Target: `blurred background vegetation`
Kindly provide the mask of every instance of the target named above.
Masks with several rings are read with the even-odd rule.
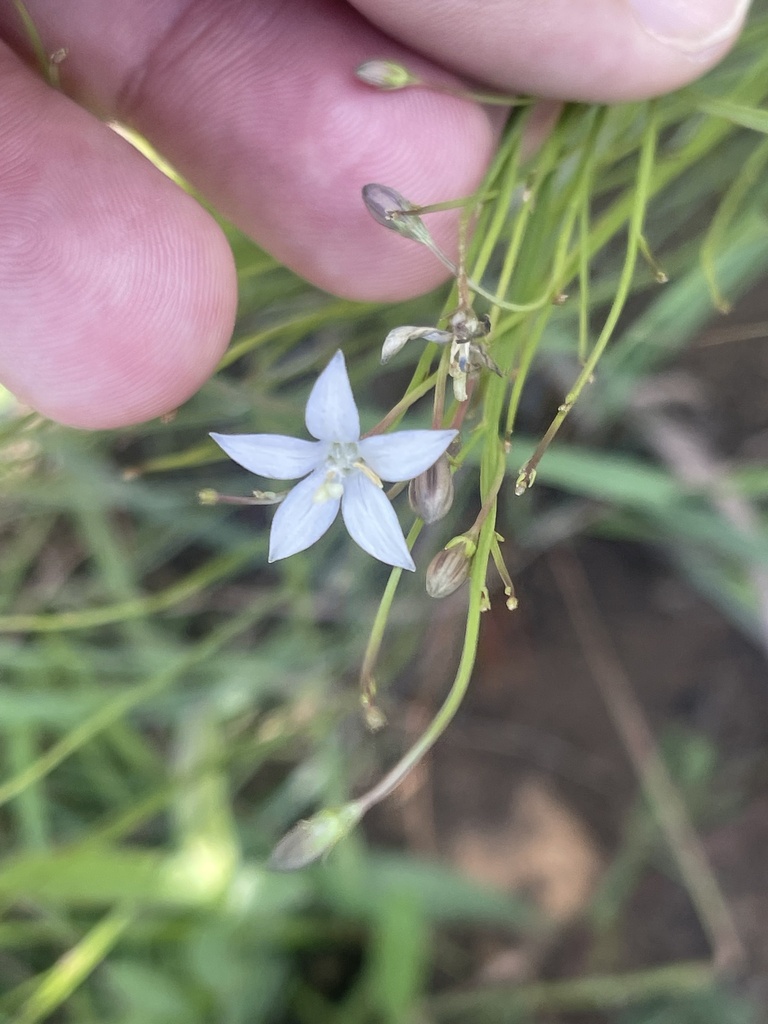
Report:
[[[45,422],[3,395],[0,447],[2,481],[0,587],[0,1016],[10,1021],[85,1024],[385,1024],[464,1021],[736,1024],[764,1020],[768,993],[768,806],[764,785],[768,772],[768,530],[767,293],[768,17],[757,12],[737,51],[703,82],[660,101],[606,112],[595,144],[593,108],[567,107],[549,149],[522,166],[509,205],[487,207],[502,232],[484,281],[504,273],[504,252],[519,242],[521,255],[504,295],[538,295],[559,266],[568,299],[528,314],[497,319],[490,352],[524,380],[497,522],[521,606],[510,613],[492,586],[469,697],[441,743],[395,794],[319,865],[290,875],[268,870],[269,851],[294,822],[373,783],[424,729],[451,682],[466,615],[466,592],[434,603],[423,592],[423,565],[453,534],[470,526],[479,502],[471,457],[456,475],[457,497],[449,521],[427,529],[415,548],[421,571],[400,584],[377,671],[388,728],[372,736],[361,721],[356,677],[387,574],[335,528],[309,554],[266,565],[269,509],[198,505],[202,486],[243,494],[256,483],[220,457],[206,431],[297,433],[310,385],[336,348],[343,348],[367,428],[399,399],[424,349],[413,343],[382,371],[378,350],[393,325],[437,323],[446,293],[396,307],[364,306],[318,293],[229,228],[242,285],[238,329],[218,374],[190,402],[167,419],[112,433],[80,433]],[[540,464],[536,486],[516,498],[513,482],[575,380],[621,286],[637,169],[651,108],[659,128],[642,240],[651,262],[639,259],[600,367]],[[584,218],[558,250],[570,189],[588,140],[594,157]],[[429,425],[430,408],[416,405],[410,425]],[[483,419],[481,400],[470,410],[469,425]]]

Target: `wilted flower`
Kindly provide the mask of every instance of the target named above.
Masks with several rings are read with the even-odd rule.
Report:
[[[412,430],[361,438],[359,416],[347,374],[343,354],[338,350],[311,390],[305,413],[306,426],[315,441],[270,434],[238,435],[210,434],[213,439],[234,461],[255,474],[281,480],[305,477],[288,494],[275,513],[270,538],[269,561],[279,560],[308,548],[326,533],[341,509],[346,528],[355,542],[372,556],[388,564],[411,570],[415,568],[395,513],[382,488],[382,481],[407,481],[426,470],[442,455],[458,432],[454,430]]]
[[[386,337],[382,348],[381,359],[382,364],[386,363],[410,341],[416,339],[421,339],[439,344],[444,344],[453,340],[452,332],[430,327],[401,326],[391,330]]]
[[[470,310],[461,308],[451,317],[449,330],[427,327],[403,326],[392,329],[386,337],[382,348],[381,361],[385,364],[411,340],[420,339],[439,344],[451,344],[449,373],[453,380],[455,400],[462,402],[468,400],[467,379],[470,374],[485,368],[502,377],[502,371],[488,354],[482,339],[486,337],[490,329],[490,323],[487,317],[478,317]]]

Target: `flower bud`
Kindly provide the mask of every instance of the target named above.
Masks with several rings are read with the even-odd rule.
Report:
[[[356,77],[366,84],[384,90],[396,90],[420,84],[421,80],[402,65],[392,61],[378,59],[365,62],[358,67],[355,72]]]
[[[408,492],[408,499],[412,510],[427,524],[437,522],[447,514],[453,504],[454,494],[453,480],[448,456],[443,453],[434,465],[410,481]]]
[[[322,810],[309,819],[298,822],[278,843],[274,849],[269,860],[269,868],[281,871],[291,871],[306,867],[328,852],[343,838],[347,835],[358,822],[363,810],[357,802],[351,802],[340,808]]]
[[[414,209],[413,205],[393,188],[375,183],[370,183],[363,186],[362,193],[363,201],[368,211],[375,220],[384,227],[401,232],[403,227],[403,221],[394,216],[398,212],[406,211]]]
[[[368,183],[362,189],[363,201],[369,213],[379,224],[429,248],[437,255],[440,251],[430,233],[419,216],[412,213],[418,208],[393,188],[375,183]]]
[[[456,591],[468,578],[476,545],[465,535],[452,540],[445,548],[434,557],[426,571],[426,589],[429,596],[438,599],[446,597]]]
[[[393,188],[375,183],[368,183],[362,189],[363,202],[371,215],[380,225],[395,231],[401,235],[427,247],[454,275],[458,272],[456,265],[440,248],[416,212],[420,208],[413,204]]]

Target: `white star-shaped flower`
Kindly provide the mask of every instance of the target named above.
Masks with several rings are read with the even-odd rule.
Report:
[[[315,441],[270,434],[210,435],[231,459],[254,474],[281,480],[303,478],[290,492],[276,511],[270,535],[269,562],[281,559],[308,548],[329,530],[341,507],[343,520],[352,539],[366,552],[388,564],[414,571],[414,565],[393,507],[383,491],[381,481],[407,481],[431,467],[458,434],[456,430],[409,430],[360,438],[360,423],[342,352],[338,351],[313,386],[305,409],[305,425]]]

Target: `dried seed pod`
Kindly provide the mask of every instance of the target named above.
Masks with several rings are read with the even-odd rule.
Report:
[[[455,592],[468,578],[476,545],[466,537],[462,536],[454,539],[434,557],[426,571],[426,588],[428,595],[439,600]]]
[[[427,524],[437,522],[445,516],[452,506],[454,497],[453,479],[448,456],[444,453],[434,465],[410,481],[408,492],[408,500],[413,511]]]

